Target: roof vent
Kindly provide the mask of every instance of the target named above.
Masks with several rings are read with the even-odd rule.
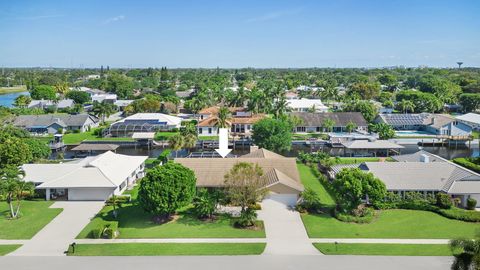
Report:
[[[427,163],[431,162],[430,161],[430,157],[429,156],[425,154],[421,154],[420,157],[420,162]]]

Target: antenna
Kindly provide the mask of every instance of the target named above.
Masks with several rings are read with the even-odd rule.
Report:
[[[462,62],[457,62],[458,66],[459,70],[460,69],[462,64],[464,63]]]

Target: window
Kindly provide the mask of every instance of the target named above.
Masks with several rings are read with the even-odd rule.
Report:
[[[212,132],[212,128],[208,128],[208,133],[211,134]]]
[[[203,130],[203,128],[199,128],[198,133],[201,134],[202,134]]]
[[[296,130],[297,128],[297,132],[306,132],[306,127],[297,127]]]

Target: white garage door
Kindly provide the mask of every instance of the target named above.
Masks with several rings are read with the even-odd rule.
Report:
[[[109,188],[71,188],[69,189],[68,190],[68,199],[72,201],[103,201],[107,199],[113,192],[113,189]]]
[[[287,206],[295,206],[297,203],[298,199],[298,195],[296,194],[270,194],[266,196],[265,200],[271,200],[277,203],[279,203],[283,204]]]

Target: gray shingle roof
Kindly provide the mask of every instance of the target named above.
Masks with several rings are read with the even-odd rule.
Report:
[[[98,118],[94,116],[87,114],[70,115],[66,114],[48,114],[46,115],[20,115],[14,120],[13,125],[26,128],[35,126],[40,127],[45,127],[49,126],[54,123],[58,123],[63,126],[83,126],[89,118],[94,122],[98,122]]]
[[[334,126],[338,126],[345,127],[349,122],[353,122],[358,126],[368,126],[368,124],[361,113],[357,112],[333,112],[319,113],[297,112],[293,112],[290,114],[300,118],[304,122],[299,126],[320,126],[324,123],[325,119],[330,119],[336,122]]]

